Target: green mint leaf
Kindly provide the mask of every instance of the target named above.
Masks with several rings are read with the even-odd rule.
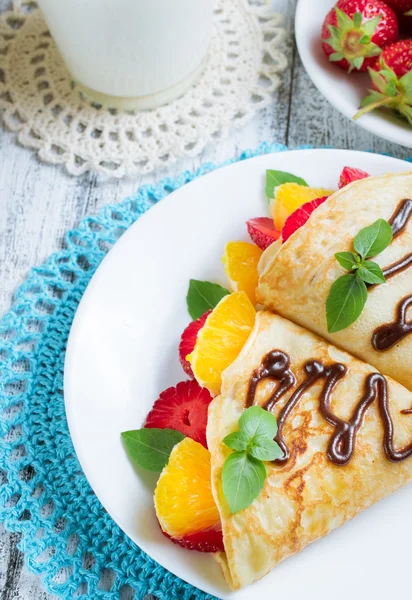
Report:
[[[253,442],[249,446],[247,452],[253,457],[262,461],[273,461],[284,456],[283,452],[278,444],[273,440],[268,438],[264,435],[258,435],[253,438]]]
[[[245,452],[234,452],[228,456],[224,464],[222,474],[222,484],[223,492],[229,504],[230,510],[234,514],[250,506],[255,499],[259,496],[264,486],[266,478],[266,469],[264,464],[259,460],[249,455]]]
[[[371,284],[378,284],[385,283],[386,279],[381,268],[377,263],[368,260],[363,262],[357,272],[358,276],[366,283]]]
[[[336,280],[331,287],[326,303],[326,310],[328,333],[334,333],[346,328],[358,319],[367,301],[367,289],[365,283],[359,278],[357,274],[347,274]]]
[[[400,78],[400,83],[404,90],[407,97],[412,97],[412,69]]]
[[[379,219],[371,225],[361,230],[354,239],[354,249],[360,254],[363,259],[373,257],[382,252],[385,248],[389,246],[393,237],[391,225],[383,219]]]
[[[237,451],[244,451],[248,448],[249,439],[247,435],[241,431],[237,431],[227,436],[223,439],[223,443],[230,448]]]
[[[176,444],[183,440],[185,437],[181,432],[171,429],[142,428],[144,429],[123,432],[121,435],[128,455],[133,463],[149,471],[156,472],[161,472],[168,462],[170,454]]]
[[[273,439],[276,435],[278,428],[276,418],[269,412],[258,406],[252,406],[245,410],[239,420],[239,425],[241,432],[247,437],[249,445],[251,444],[255,436],[265,436],[266,438]]]
[[[335,257],[341,266],[348,271],[352,271],[358,268],[360,263],[359,262],[359,257],[355,253],[351,252],[340,252],[335,254]]]
[[[230,293],[228,290],[217,284],[205,281],[193,280],[193,278],[190,282],[186,300],[189,314],[193,320],[197,319],[210,309],[214,309],[221,299]]]
[[[274,196],[274,189],[280,185],[287,183],[296,183],[303,186],[308,186],[307,182],[301,178],[287,172],[280,171],[276,170],[266,170],[266,195],[268,199],[272,199]]]

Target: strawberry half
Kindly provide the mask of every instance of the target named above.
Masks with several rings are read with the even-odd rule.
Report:
[[[284,243],[288,240],[291,235],[306,223],[313,212],[322,204],[328,199],[328,196],[325,196],[306,203],[304,204],[288,217],[282,230],[282,243]]]
[[[264,250],[267,248],[280,237],[280,232],[275,227],[272,219],[267,217],[263,217],[259,218],[253,218],[246,222],[248,232],[252,240],[260,249]]]
[[[196,320],[190,323],[183,332],[179,346],[179,359],[183,369],[188,376],[193,379],[194,377],[190,363],[186,359],[187,356],[193,352],[197,339],[198,334],[204,325],[207,318],[212,311],[210,310]]]
[[[176,387],[171,387],[162,392],[154,404],[153,409],[149,412],[144,426],[147,428],[158,428],[162,429],[169,428],[179,431],[185,435],[200,443],[207,448],[206,433],[206,429],[209,405],[212,400],[212,396],[208,390],[200,387],[196,381],[192,380],[178,383]]]
[[[338,187],[341,189],[345,187],[351,183],[371,176],[368,173],[362,170],[346,166],[343,169],[340,176]]]
[[[201,552],[215,553],[216,552],[224,552],[223,536],[221,530],[211,530],[199,532],[193,534],[189,534],[181,538],[177,539],[170,536],[162,530],[163,535],[169,539],[174,543],[189,550],[195,550]]]

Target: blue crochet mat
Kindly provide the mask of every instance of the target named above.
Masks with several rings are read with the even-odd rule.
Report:
[[[29,569],[43,576],[46,590],[63,598],[112,599],[122,597],[125,590],[129,590],[128,598],[143,599],[146,594],[153,594],[160,600],[204,600],[212,598],[175,577],[152,560],[127,538],[102,507],[89,485],[78,463],[67,426],[63,397],[63,371],[65,348],[73,317],[87,285],[108,250],[125,230],[154,204],[187,182],[216,168],[214,164],[207,164],[196,172],[185,172],[176,179],[167,179],[157,186],[144,186],[136,195],[114,206],[106,206],[98,216],[84,219],[78,228],[66,235],[64,249],[50,257],[43,266],[32,269],[26,281],[17,291],[12,309],[4,316],[0,325],[0,518],[9,530],[23,533],[19,548],[24,552]],[[245,151],[238,160],[265,153],[288,150],[285,146],[264,144],[255,151]]]

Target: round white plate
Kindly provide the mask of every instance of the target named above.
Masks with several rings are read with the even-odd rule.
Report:
[[[330,150],[301,150],[257,157],[213,172],[188,184],[151,209],[129,229],[109,253],[93,278],[82,300],[74,321],[68,345],[65,368],[65,403],[70,430],[79,460],[90,483],[105,508],[126,534],[159,563],[183,579],[219,598],[237,600],[250,600],[252,594],[260,600],[272,600],[277,597],[287,600],[329,600],[331,592],[335,600],[348,600],[344,582],[350,580],[353,597],[381,599],[409,587],[412,490],[405,489],[281,565],[261,581],[237,593],[231,593],[213,557],[178,548],[162,536],[156,522],[152,498],[156,477],[133,468],[126,455],[120,439],[121,431],[140,428],[154,401],[165,388],[186,378],[178,362],[178,345],[181,333],[190,320],[185,300],[190,277],[227,284],[220,260],[227,240],[247,239],[245,222],[249,218],[267,215],[267,204],[264,194],[265,170],[271,168],[289,171],[303,177],[312,185],[335,188],[343,165],[356,166],[373,174],[409,170],[408,163],[383,156],[357,152]],[[386,577],[374,577],[380,568]]]
[[[337,110],[350,119],[358,112],[361,101],[371,86],[370,77],[366,74],[349,74],[332,63],[325,56],[321,46],[320,33],[325,16],[335,4],[337,0],[298,0],[295,23],[295,32],[297,45],[302,62],[310,78],[321,93]],[[381,111],[376,111],[360,118],[355,122],[360,126],[376,135],[395,143],[412,148],[412,128],[395,115]]]

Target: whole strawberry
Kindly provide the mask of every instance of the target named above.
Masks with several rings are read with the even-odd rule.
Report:
[[[399,25],[395,12],[381,0],[339,0],[326,17],[322,29],[322,46],[326,55],[330,60],[349,72],[354,71],[367,71],[374,63],[384,47],[398,40],[399,36]]]
[[[368,69],[373,83],[373,87],[368,96],[364,98],[361,104],[362,109],[355,115],[355,119],[377,108],[390,108],[395,110],[401,114],[409,123],[412,127],[412,39],[407,40],[402,40],[386,48],[382,53],[377,63],[373,69]]]

